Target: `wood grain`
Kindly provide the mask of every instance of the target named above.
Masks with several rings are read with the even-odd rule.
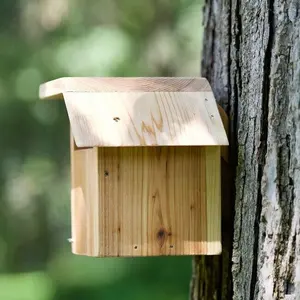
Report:
[[[220,159],[215,159],[218,157],[220,158],[220,147],[203,147],[206,169],[205,168],[206,185],[206,195],[207,199],[211,199],[207,203],[207,216],[213,216],[211,215],[220,216],[217,218],[215,218],[213,223],[208,221],[207,222],[207,234],[209,243],[207,251],[211,253],[219,251],[220,244],[221,238],[221,200],[221,170]]]
[[[63,99],[63,94],[69,92],[196,92],[203,91],[210,92],[211,90],[209,83],[205,78],[201,78],[195,77],[191,78],[179,77],[133,77],[115,77],[111,78],[99,77],[71,77],[69,78],[61,78],[45,83],[41,85],[39,94],[41,99]]]
[[[76,254],[87,254],[89,253],[94,255],[97,253],[99,246],[94,236],[99,236],[99,212],[98,165],[98,153],[97,148],[75,150],[75,142],[71,134],[71,203],[72,225],[72,252]]]
[[[74,215],[75,240],[74,253],[92,256],[145,256],[170,255],[219,254],[221,250],[220,207],[219,176],[215,176],[216,172],[220,172],[220,147],[143,147],[111,148],[107,147],[74,151],[83,155],[88,155],[84,170],[91,174],[82,176],[82,156],[74,165],[73,171],[79,183],[73,186],[76,190],[76,200],[85,204],[77,204],[78,209]],[[87,178],[95,175],[94,150],[98,149],[98,183],[99,195],[95,191],[96,184],[93,177],[91,183]],[[81,154],[86,151],[92,151],[87,154]],[[94,225],[98,223],[98,230]]]
[[[169,92],[95,93],[77,93],[65,93],[64,97],[73,133],[77,147],[112,146],[169,146],[174,145],[178,146],[189,145],[227,145],[228,141],[215,100],[211,92],[201,92],[191,93],[183,92],[177,93]]]

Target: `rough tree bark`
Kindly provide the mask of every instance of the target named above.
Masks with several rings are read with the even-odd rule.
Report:
[[[272,299],[299,300],[300,296],[300,0],[206,0],[204,11],[205,30],[202,69],[202,75],[208,78],[213,87],[217,99],[230,116],[231,120],[230,136],[231,148],[230,168],[234,173],[233,187],[230,198],[223,197],[223,239],[223,255],[219,257],[196,257],[194,261],[193,277],[191,284],[191,300],[203,299],[266,300]]]

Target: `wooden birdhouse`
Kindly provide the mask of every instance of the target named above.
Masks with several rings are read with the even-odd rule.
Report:
[[[40,97],[44,99],[64,99],[71,126],[71,166],[72,188],[71,194],[72,226],[72,251],[76,254],[100,257],[113,256],[199,255],[220,254],[221,250],[221,146],[229,144],[227,138],[213,93],[207,80],[202,78],[63,78],[43,84],[40,88]]]

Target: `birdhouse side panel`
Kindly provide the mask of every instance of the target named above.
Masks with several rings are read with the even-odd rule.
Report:
[[[98,153],[97,148],[80,149],[76,147],[73,137],[71,135],[71,206],[72,228],[72,252],[76,254],[94,256],[98,256],[99,246],[99,199],[98,195],[99,193],[98,166]]]
[[[203,148],[205,158],[206,196],[206,213],[207,217],[206,221],[207,235],[207,253],[221,253],[221,187],[221,147],[212,147],[208,146]]]

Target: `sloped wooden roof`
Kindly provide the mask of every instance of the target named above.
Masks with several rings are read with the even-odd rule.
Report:
[[[77,147],[112,146],[171,146],[196,145],[200,146],[207,145],[228,145],[228,141],[216,103],[209,84],[205,78],[62,78],[40,85],[40,99],[64,99],[70,120],[71,128]]]

